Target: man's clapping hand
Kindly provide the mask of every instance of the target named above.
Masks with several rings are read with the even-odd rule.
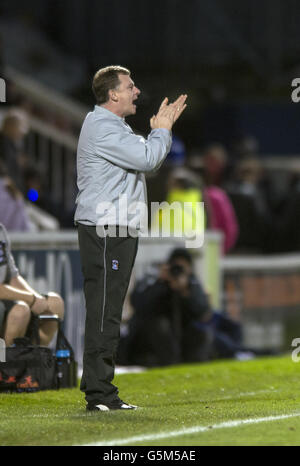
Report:
[[[165,128],[171,131],[173,125],[177,120],[187,106],[185,102],[187,98],[186,94],[178,97],[176,101],[168,105],[168,98],[165,98],[162,103],[157,114],[152,116],[150,123],[151,129]]]

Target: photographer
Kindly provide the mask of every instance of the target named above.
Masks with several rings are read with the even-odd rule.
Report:
[[[131,296],[131,301],[135,312],[128,326],[128,335],[122,339],[119,349],[119,364],[135,364],[147,366],[161,366],[175,364],[183,362],[204,361],[209,359],[211,353],[213,341],[213,333],[210,327],[197,328],[197,323],[209,321],[212,315],[207,297],[201,285],[194,275],[192,267],[192,258],[186,249],[174,249],[167,263],[163,265],[157,278],[147,277],[140,281],[135,288]]]
[[[147,276],[137,284],[131,296],[131,300],[135,312],[128,324],[127,335],[121,339],[118,360],[119,364],[131,364],[147,366],[161,366],[189,362],[197,362],[220,358],[252,359],[255,354],[254,350],[242,346],[242,332],[240,323],[234,321],[223,312],[215,312],[211,307],[208,296],[193,272],[192,255],[185,249],[178,248],[172,252],[166,264],[162,265],[158,277]]]

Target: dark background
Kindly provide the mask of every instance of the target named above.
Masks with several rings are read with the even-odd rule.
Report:
[[[130,68],[135,82],[143,92],[137,114],[130,122],[138,130],[147,132],[149,118],[156,110],[159,103],[166,94],[172,99],[183,91],[189,94],[189,105],[184,117],[176,125],[175,131],[184,141],[189,151],[208,142],[221,141],[229,149],[236,138],[249,133],[259,139],[259,150],[262,155],[275,154],[296,154],[300,145],[299,130],[300,107],[291,102],[291,80],[300,75],[299,57],[300,47],[300,3],[296,0],[163,0],[159,1],[141,0],[28,0],[24,2],[13,0],[2,0],[0,8],[0,29],[6,63],[18,59],[13,55],[18,46],[10,49],[7,44],[21,42],[24,49],[22,57],[27,56],[23,63],[18,62],[20,68],[37,76],[47,64],[47,52],[45,48],[25,32],[23,37],[16,25],[21,25],[31,31],[35,30],[60,52],[64,62],[76,58],[79,71],[69,72],[69,81],[82,74],[77,84],[65,88],[70,95],[89,106],[93,106],[93,97],[90,90],[91,77],[98,68],[111,64],[120,64]],[[55,65],[49,74],[44,73],[42,79],[49,85],[56,86]],[[68,73],[64,73],[66,82],[68,82]]]

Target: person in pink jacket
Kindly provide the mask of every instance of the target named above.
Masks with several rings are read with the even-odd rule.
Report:
[[[203,156],[203,163],[205,184],[204,193],[204,199],[207,215],[207,227],[213,230],[221,231],[224,235],[223,248],[223,253],[226,254],[229,250],[233,248],[237,240],[239,232],[239,228],[236,215],[231,201],[224,190],[220,186],[222,178],[226,165],[227,156],[225,150],[221,144],[213,144],[206,149]]]
[[[231,201],[224,190],[216,186],[209,186],[204,189],[204,201],[206,206],[208,227],[213,230],[221,231],[224,235],[223,246],[223,253],[225,254],[234,247],[238,237],[239,229],[235,213]]]

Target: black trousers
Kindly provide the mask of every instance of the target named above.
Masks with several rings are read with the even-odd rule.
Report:
[[[86,401],[91,404],[96,404],[114,401],[118,395],[118,388],[111,383],[114,377],[115,363],[120,335],[120,328],[122,309],[137,251],[138,239],[129,236],[123,237],[98,236],[95,226],[87,226],[79,223],[78,228],[79,245],[84,283],[84,292],[86,304],[86,312],[85,335],[83,363],[83,372],[80,389],[85,393]]]

